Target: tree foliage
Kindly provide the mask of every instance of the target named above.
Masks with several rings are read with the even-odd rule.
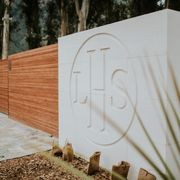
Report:
[[[25,40],[27,44],[24,49],[19,42],[19,40],[15,35],[11,36],[10,34],[10,44],[13,43],[14,50],[11,52],[17,52],[23,50],[30,49],[46,45],[51,44],[57,43],[57,38],[64,35],[73,33],[79,30],[89,29],[118,21],[132,17],[145,14],[159,10],[165,8],[175,9],[180,11],[180,0],[150,0],[102,0],[104,1],[96,0],[30,0],[17,0],[12,2],[18,6],[12,6],[11,9],[15,14],[21,13],[21,15],[26,21],[22,21],[16,16],[12,13],[13,19],[11,23],[11,29],[15,34],[16,30]],[[0,0],[0,48],[2,49],[2,19],[4,11],[4,0]],[[25,24],[19,25],[20,21]],[[84,26],[80,27],[80,24]]]
[[[105,1],[92,0],[91,3],[89,15],[88,20],[88,28],[92,28],[95,27],[100,26],[118,21],[129,18],[129,10],[128,1],[126,0],[117,1],[113,0],[103,0]]]
[[[132,0],[130,4],[130,9],[131,15],[132,17],[145,14],[153,12],[161,9],[163,7],[159,6],[158,5],[159,0],[150,0],[152,1],[146,0]]]
[[[58,0],[56,1],[49,1],[47,4],[47,10],[48,16],[46,24],[47,28],[46,33],[48,40],[48,44],[53,44],[57,42],[58,34],[59,36],[60,20],[60,16],[59,7],[60,5],[58,4]]]
[[[2,44],[3,30],[3,23],[2,19],[4,15],[5,6],[4,5],[3,1],[0,1],[0,58],[2,54],[2,50],[1,52],[2,48]]]
[[[27,32],[28,32],[27,36],[27,40],[30,49],[35,48],[40,46],[41,39],[40,34],[39,16],[39,9],[38,2],[37,0],[33,0],[29,1],[30,0],[24,0],[22,4],[22,9],[24,16],[25,14],[26,22]]]
[[[165,7],[171,9],[177,10],[180,11],[180,0],[166,0],[165,3]]]

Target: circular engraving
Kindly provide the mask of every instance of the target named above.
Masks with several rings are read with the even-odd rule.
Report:
[[[129,100],[129,96],[134,105],[136,102],[136,85],[135,74],[131,65],[131,62],[128,58],[128,50],[116,37],[110,34],[100,33],[92,36],[83,43],[79,49],[74,59],[70,79],[70,97],[72,109],[80,131],[92,142],[99,145],[111,145],[123,138],[129,129],[133,121],[135,112]],[[121,129],[121,131],[117,131],[117,129]]]

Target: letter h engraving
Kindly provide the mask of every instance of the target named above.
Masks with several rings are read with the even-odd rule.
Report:
[[[106,55],[107,51],[111,48],[102,48],[98,50],[89,50],[87,51],[89,58],[89,106],[90,104],[89,113],[89,118],[87,126],[89,128],[95,128],[101,131],[104,131],[105,129],[105,121],[106,101],[106,81],[105,77],[106,69]],[[96,110],[100,110],[98,114]]]

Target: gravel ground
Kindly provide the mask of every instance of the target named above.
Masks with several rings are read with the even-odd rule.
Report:
[[[35,154],[34,155],[26,156],[19,158],[9,160],[1,161],[0,162],[0,180],[52,180],[80,180],[80,178],[76,176],[59,166],[55,163],[51,161],[50,161],[45,157],[41,155]],[[85,172],[86,174],[88,163],[88,162],[79,157],[75,157],[72,163],[73,166],[81,171]],[[110,174],[106,171],[100,169],[100,172],[97,172],[95,175],[91,176],[93,179],[98,180],[102,179],[103,180],[110,179]]]

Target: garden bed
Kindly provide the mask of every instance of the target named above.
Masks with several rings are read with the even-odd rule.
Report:
[[[46,179],[55,180],[60,180],[58,179],[65,180],[74,180],[85,179],[79,177],[66,169],[62,167],[57,163],[59,159],[55,158],[57,160],[55,161],[53,160],[54,158],[49,158],[46,156],[39,154],[35,154],[27,156],[26,156],[19,158],[9,160],[1,161],[0,164],[0,180],[22,180],[20,179],[27,180],[48,180]],[[82,172],[86,173],[88,164],[88,162],[79,157],[75,157],[72,163],[71,163],[73,167],[74,167]],[[110,175],[107,171],[100,169],[101,170],[91,177],[96,180],[101,179],[110,179]]]

